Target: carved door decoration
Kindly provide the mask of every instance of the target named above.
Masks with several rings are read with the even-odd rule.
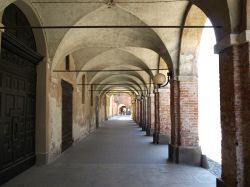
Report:
[[[18,174],[33,165],[35,161],[35,117],[36,95],[36,65],[43,58],[34,51],[35,47],[34,45],[30,46],[26,43],[24,43],[17,37],[22,37],[21,30],[15,33],[6,31],[2,36],[0,63],[0,151],[0,185]],[[12,16],[19,16],[18,20],[22,19],[20,14],[15,14],[15,8],[17,7],[11,5],[10,8],[7,8],[3,17],[3,21],[5,25],[16,25],[8,22],[10,18],[14,21],[15,17],[8,16],[10,11]],[[28,38],[33,38],[33,33],[32,35]],[[28,41],[34,44],[34,41]],[[16,10],[20,13],[19,9]],[[26,37],[28,37],[26,32]]]
[[[61,84],[62,86],[62,152],[64,151],[71,146],[73,142],[72,135],[72,127],[73,117],[72,119],[73,111],[73,88],[71,84],[67,82],[62,80]]]

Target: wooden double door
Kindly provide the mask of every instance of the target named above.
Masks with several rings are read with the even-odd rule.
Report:
[[[0,185],[34,164],[35,160],[35,119],[36,115],[35,111],[36,101],[36,65],[42,58],[31,50],[30,50],[14,39],[4,34],[2,38],[0,65]]]

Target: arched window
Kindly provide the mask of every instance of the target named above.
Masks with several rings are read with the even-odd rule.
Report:
[[[5,10],[3,15],[3,19],[2,21],[4,26],[9,27],[27,26],[31,26],[30,25],[27,19],[20,9],[15,5],[14,4],[10,4]],[[32,29],[28,28],[24,28],[26,29],[5,29],[5,33],[17,39],[29,48],[35,51],[36,51],[36,45]]]

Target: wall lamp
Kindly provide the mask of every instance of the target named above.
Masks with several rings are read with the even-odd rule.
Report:
[[[165,75],[161,73],[157,73],[153,78],[154,85],[155,83],[159,88],[162,87],[166,87],[169,83],[172,76],[172,72],[168,72],[167,75],[167,83],[166,81],[166,77]]]

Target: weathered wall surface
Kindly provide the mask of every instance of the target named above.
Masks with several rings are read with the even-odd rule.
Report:
[[[55,73],[53,72],[50,77],[49,100],[49,111],[50,115],[49,120],[50,131],[49,136],[49,162],[55,159],[61,154],[62,132],[62,95],[61,80],[67,81],[68,83],[72,84],[73,88],[74,88],[73,93],[73,126],[72,124],[73,140],[74,142],[78,142],[96,129],[95,94],[93,97],[94,99],[93,106],[91,106],[91,94],[89,90],[91,88],[87,88],[85,94],[85,103],[80,102],[78,101],[82,101],[82,89],[81,85],[76,85],[78,84],[75,73],[64,72],[62,73]],[[103,104],[100,108],[99,112],[100,124],[104,119],[104,113],[101,111],[104,110],[103,102],[99,102]],[[71,69],[74,69],[74,62],[73,58],[70,58],[70,65]],[[60,63],[60,66],[56,69],[65,69],[65,63]]]
[[[168,88],[164,89],[159,89],[159,101],[160,101],[159,105],[160,123],[160,134],[165,135],[170,138],[171,136],[171,124],[170,107],[170,89]]]
[[[149,95],[151,96],[151,119],[150,117],[151,120],[150,121],[151,127],[152,131],[151,129],[152,133],[155,127],[155,101],[154,94]]]

